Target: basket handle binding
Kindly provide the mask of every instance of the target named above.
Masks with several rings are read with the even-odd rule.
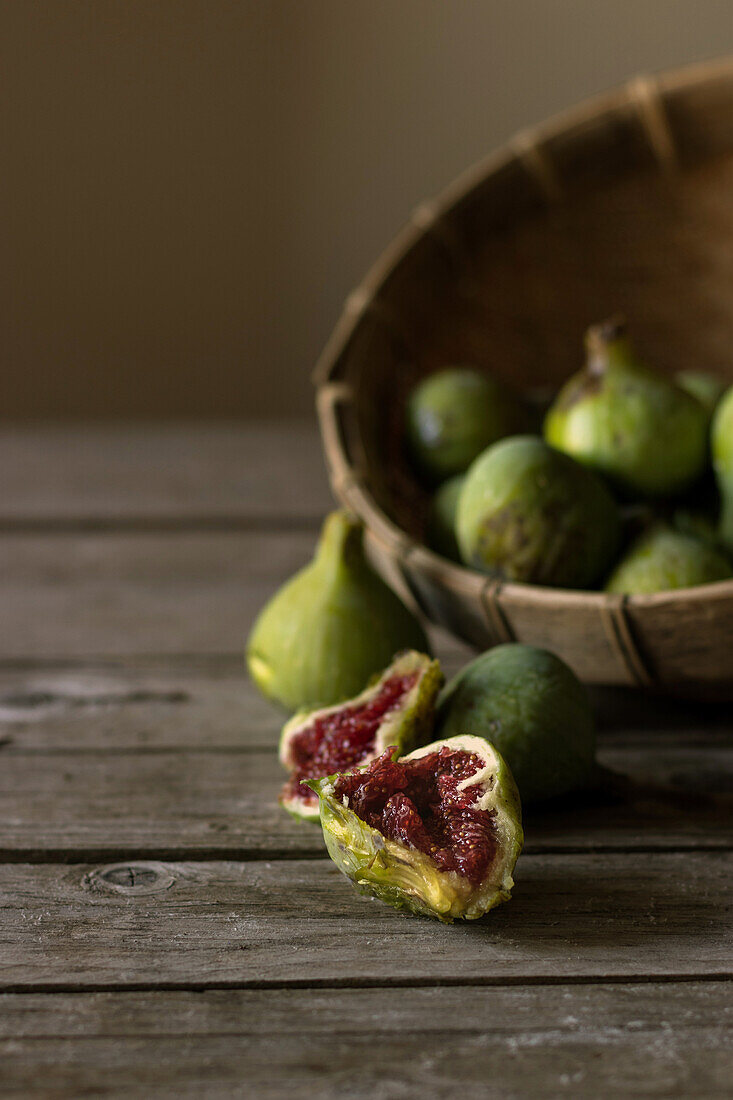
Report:
[[[642,75],[630,81],[626,86],[629,100],[641,124],[655,159],[662,174],[667,175],[675,171],[678,166],[678,157],[673,132],[669,122],[663,96],[657,80],[647,75]]]
[[[655,679],[641,652],[634,636],[628,614],[628,596],[623,594],[615,595],[609,594],[601,608],[601,619],[606,636],[612,649],[629,676],[632,684],[649,687],[654,684]]]

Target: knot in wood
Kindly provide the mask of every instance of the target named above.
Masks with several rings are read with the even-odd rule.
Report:
[[[175,877],[165,865],[155,862],[136,863],[119,863],[96,869],[84,876],[84,884],[89,890],[119,893],[129,896],[134,896],[153,893],[169,889],[175,881]]]

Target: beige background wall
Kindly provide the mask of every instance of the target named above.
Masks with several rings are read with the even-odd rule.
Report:
[[[725,53],[733,47],[732,0],[142,0],[0,0],[0,326],[4,363],[0,417],[263,416],[310,412],[309,371],[348,291],[417,203],[514,131],[633,74]]]

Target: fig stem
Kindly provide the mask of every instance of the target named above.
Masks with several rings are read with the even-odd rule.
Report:
[[[586,330],[585,343],[587,355],[587,369],[591,374],[599,375],[605,372],[609,365],[609,352],[627,344],[627,326],[624,316],[616,315],[596,325],[591,326]]]
[[[360,522],[342,511],[335,511],[327,518],[316,556],[318,561],[338,561],[350,569],[363,563],[362,526]]]

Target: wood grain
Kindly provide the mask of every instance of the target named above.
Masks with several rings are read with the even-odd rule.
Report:
[[[85,659],[91,662],[119,657],[241,654],[254,619],[269,598],[296,571],[311,559],[317,539],[317,530],[283,530],[153,533],[148,532],[9,534],[0,539],[0,600],[5,628],[0,636],[0,661]],[[466,654],[467,648],[440,632],[441,646],[449,654]]]
[[[246,675],[243,655],[235,654],[229,659],[207,660],[156,661],[153,668],[85,663],[64,667],[35,667],[0,671],[0,739],[5,756],[18,752],[137,752],[185,749],[271,750],[277,746],[280,728],[288,716],[260,695]]]
[[[276,805],[285,774],[277,761],[274,739],[269,750],[238,748],[142,748],[129,751],[100,750],[23,752],[18,739],[4,749],[0,774],[0,860],[156,858],[257,858],[323,854],[323,843],[318,826],[296,822]],[[610,788],[559,801],[545,809],[530,807],[525,816],[527,851],[578,851],[727,848],[733,844],[733,749],[716,738],[693,745],[670,745],[660,736],[651,744],[640,741],[615,747],[610,739],[599,758],[628,778],[614,780]]]
[[[385,1099],[401,1096],[455,1097],[457,1071],[463,1093],[492,1097],[525,1096],[564,1094],[600,1097],[639,1095],[728,1097],[732,1046],[728,989],[724,982],[688,982],[679,984],[491,988],[250,990],[109,994],[5,995],[0,998],[0,1056],[3,1068],[0,1096],[63,1098],[98,1093],[111,1097],[146,1094],[218,1097],[240,1096],[243,1080],[250,1096],[279,1097],[308,1085],[309,1096],[339,1100],[344,1096]]]
[[[323,854],[319,829],[296,822],[275,804],[284,775],[275,755],[284,716],[259,697],[238,662],[217,663],[205,673],[196,665],[167,669],[103,668],[31,669],[0,673],[0,858],[17,860],[62,859],[267,857]],[[697,709],[659,704],[655,709],[656,729],[647,721],[648,698],[606,692],[596,701],[604,722],[599,761],[619,774],[591,793],[525,812],[528,851],[726,847],[732,843],[733,761],[730,719],[725,706]]]
[[[0,987],[1,991],[143,987],[269,986],[274,984],[337,985],[504,983],[639,978],[733,977],[729,920],[733,857],[726,853],[647,853],[643,855],[607,854],[523,856],[517,868],[515,898],[482,921],[448,927],[404,916],[357,893],[329,860],[147,864],[138,862],[129,867],[0,865],[0,887],[4,900],[0,916]]]
[[[164,525],[176,522],[190,525],[248,521],[315,525],[331,505],[317,430],[311,422],[297,420],[287,423],[143,425],[4,426],[0,438],[0,468],[3,472],[3,492],[0,504],[0,526],[45,523],[99,526]]]
[[[247,677],[241,654],[219,658],[156,658],[153,654],[148,661],[59,663],[0,668],[0,742],[5,753],[37,751],[112,751],[222,748],[273,749],[287,714],[262,697]],[[733,721],[728,703],[702,704],[617,689],[596,689],[590,692],[598,726],[606,742],[613,734],[613,745],[661,744],[678,746],[725,747],[733,740]],[[439,638],[435,649],[448,676],[463,663],[456,650],[447,650]]]
[[[289,575],[309,561],[315,542],[315,532],[260,532],[82,535],[53,533],[31,536],[6,536],[0,543],[0,599],[6,628],[0,638],[0,659],[120,656],[127,654],[225,653],[242,652],[247,632],[264,602]]]

